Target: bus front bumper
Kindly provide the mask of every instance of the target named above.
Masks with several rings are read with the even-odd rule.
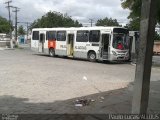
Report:
[[[109,60],[112,61],[124,61],[129,60],[129,55],[128,54],[122,55],[116,55],[110,54],[110,56]]]

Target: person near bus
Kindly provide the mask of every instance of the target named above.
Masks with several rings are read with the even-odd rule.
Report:
[[[123,48],[123,44],[120,42],[118,42],[117,46],[117,50],[118,49],[122,50]]]

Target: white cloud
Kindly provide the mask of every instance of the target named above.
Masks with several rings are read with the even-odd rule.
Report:
[[[127,18],[129,11],[122,8],[121,7],[121,1],[119,0],[35,0],[12,0],[12,5],[21,8],[19,14],[18,12],[19,21],[29,21],[33,22],[35,19],[39,18],[43,15],[49,11],[55,11],[63,13],[66,13],[74,19],[76,19],[81,22],[84,23],[88,23],[90,18],[94,19],[94,21],[95,21],[101,18],[107,17],[111,17],[121,22],[126,22],[128,21]],[[8,13],[4,3],[7,0],[0,0],[0,16],[2,16],[8,18]],[[14,17],[14,15],[12,12],[12,16]]]

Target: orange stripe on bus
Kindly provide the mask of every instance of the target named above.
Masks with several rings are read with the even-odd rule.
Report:
[[[55,50],[56,46],[56,41],[54,40],[48,40],[48,48],[54,48]]]

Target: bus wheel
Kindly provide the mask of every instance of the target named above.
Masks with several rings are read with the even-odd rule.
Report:
[[[92,51],[93,52],[89,52],[88,57],[89,61],[91,62],[95,62],[96,60],[96,53]]]
[[[52,57],[56,56],[55,55],[55,51],[52,47],[50,50],[49,48],[49,55]]]

